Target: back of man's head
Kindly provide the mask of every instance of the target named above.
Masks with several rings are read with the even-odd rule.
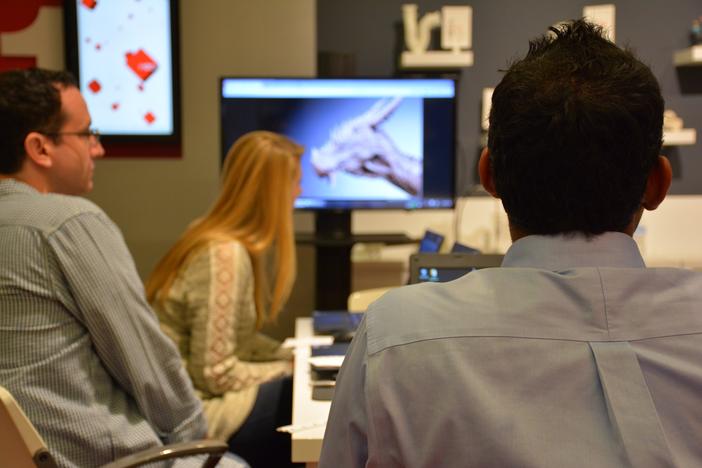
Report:
[[[24,142],[26,136],[32,131],[36,131],[49,134],[57,132],[62,124],[60,87],[77,86],[75,79],[69,72],[36,69],[14,70],[0,73],[0,174],[13,174],[20,170],[25,157]]]
[[[663,101],[657,81],[650,70],[629,51],[621,49],[603,37],[601,29],[581,19],[551,30],[550,34],[532,41],[526,57],[511,66],[493,93],[488,144],[495,190],[502,201],[512,225],[529,234],[553,234],[575,232],[595,235],[608,231],[624,231],[640,206],[648,175],[658,157],[662,142]]]

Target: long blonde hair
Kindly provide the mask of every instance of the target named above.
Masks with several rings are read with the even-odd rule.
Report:
[[[195,253],[206,247],[212,241],[237,240],[243,244],[250,256],[254,274],[254,287],[258,329],[267,319],[275,320],[290,294],[296,276],[296,262],[292,216],[294,186],[300,175],[300,159],[304,148],[284,136],[266,131],[254,131],[241,136],[228,151],[223,168],[222,186],[217,199],[204,217],[195,221],[184,233],[158,264],[146,283],[147,298],[152,303],[164,301],[179,271]],[[275,280],[272,286],[266,270],[266,254],[272,248]]]

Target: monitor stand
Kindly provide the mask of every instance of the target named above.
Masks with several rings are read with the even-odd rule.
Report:
[[[298,234],[296,239],[301,243],[313,243],[316,248],[316,287],[315,310],[345,310],[347,306],[347,300],[351,290],[351,249],[355,243],[375,243],[396,244],[417,242],[403,233],[381,234],[352,234],[351,225],[351,210],[323,210],[315,212],[315,232],[313,236]]]

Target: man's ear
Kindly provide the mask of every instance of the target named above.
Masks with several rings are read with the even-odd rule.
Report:
[[[50,153],[49,142],[47,141],[47,137],[37,132],[30,132],[25,138],[24,143],[24,147],[27,158],[31,159],[32,162],[41,167],[48,168],[52,166],[53,162]]]
[[[481,183],[485,190],[495,198],[500,198],[495,188],[495,186],[492,169],[488,148],[486,146],[481,153],[478,165],[478,170]]]
[[[655,210],[660,204],[666,196],[672,181],[672,169],[669,160],[664,156],[659,156],[649,174],[642,202],[642,206],[647,210]]]

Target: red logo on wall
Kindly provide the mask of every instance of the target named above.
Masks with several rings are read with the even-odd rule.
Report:
[[[27,28],[36,20],[41,6],[63,6],[63,0],[32,0],[30,1],[15,2],[9,1],[0,1],[0,33],[20,31]],[[0,71],[18,68],[28,68],[36,66],[36,56],[11,56],[3,55],[0,49]]]

